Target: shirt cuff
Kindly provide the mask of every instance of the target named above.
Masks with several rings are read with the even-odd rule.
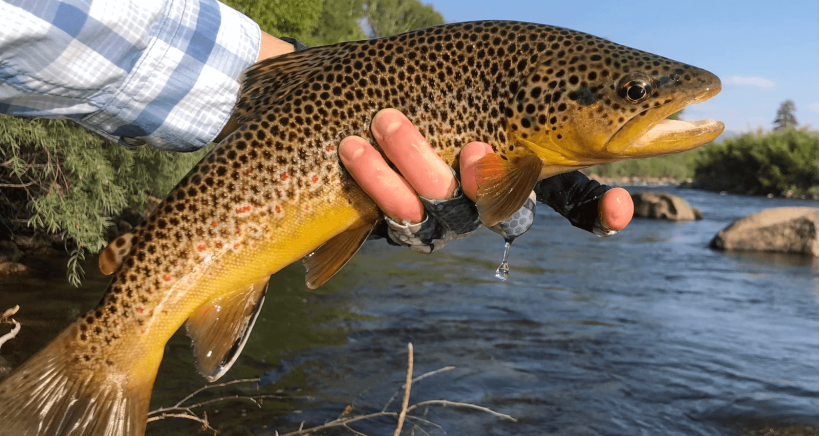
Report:
[[[237,79],[244,70],[256,62],[261,44],[261,32],[259,26],[245,15],[214,0],[170,1],[165,16],[156,25],[160,30],[110,103],[99,111],[82,118],[79,122],[85,127],[126,146],[147,143],[158,149],[174,151],[194,151],[208,145],[218,134],[228,121],[238,97],[239,84]]]

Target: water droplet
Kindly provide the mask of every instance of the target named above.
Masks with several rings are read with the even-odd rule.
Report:
[[[511,247],[511,241],[507,240],[505,244],[505,251],[503,257],[502,262],[495,272],[495,275],[499,280],[504,281],[508,279],[509,275],[509,267],[508,262],[509,254]]]

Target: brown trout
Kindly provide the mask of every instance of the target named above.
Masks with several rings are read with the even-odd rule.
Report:
[[[261,306],[269,277],[292,262],[305,260],[309,287],[319,286],[335,274],[357,251],[382,215],[341,166],[335,146],[348,135],[365,135],[376,111],[396,107],[411,119],[448,164],[456,168],[460,148],[471,141],[486,141],[496,151],[478,165],[478,204],[482,222],[490,226],[513,214],[525,201],[538,179],[604,162],[682,152],[713,140],[724,130],[720,121],[666,121],[673,112],[716,95],[721,87],[719,79],[707,71],[572,30],[536,24],[490,21],[444,25],[381,39],[319,47],[260,62],[245,72],[235,114],[241,125],[186,176],[145,223],[111,243],[99,258],[102,270],[114,276],[99,306],[77,320],[0,384],[0,435],[143,435],[149,398],[166,341],[184,322],[193,341],[199,371],[211,381],[220,377],[238,356]]]

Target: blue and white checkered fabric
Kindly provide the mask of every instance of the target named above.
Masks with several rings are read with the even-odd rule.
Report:
[[[0,113],[36,117],[68,118],[121,144],[136,138],[164,150],[191,151],[206,146],[221,130],[229,118],[237,98],[239,74],[255,62],[259,52],[261,35],[258,25],[242,14],[214,0],[0,0]]]

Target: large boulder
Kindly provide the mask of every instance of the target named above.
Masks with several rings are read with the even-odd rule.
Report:
[[[778,208],[766,209],[739,219],[718,233],[711,241],[711,247],[716,249],[736,251],[762,251],[804,254],[819,257],[819,208],[801,207]]]
[[[674,195],[662,192],[639,192],[631,195],[634,205],[634,216],[638,217],[658,219],[664,219],[674,221],[688,221],[698,219],[702,219],[702,215],[699,210],[691,207],[686,200]]]

